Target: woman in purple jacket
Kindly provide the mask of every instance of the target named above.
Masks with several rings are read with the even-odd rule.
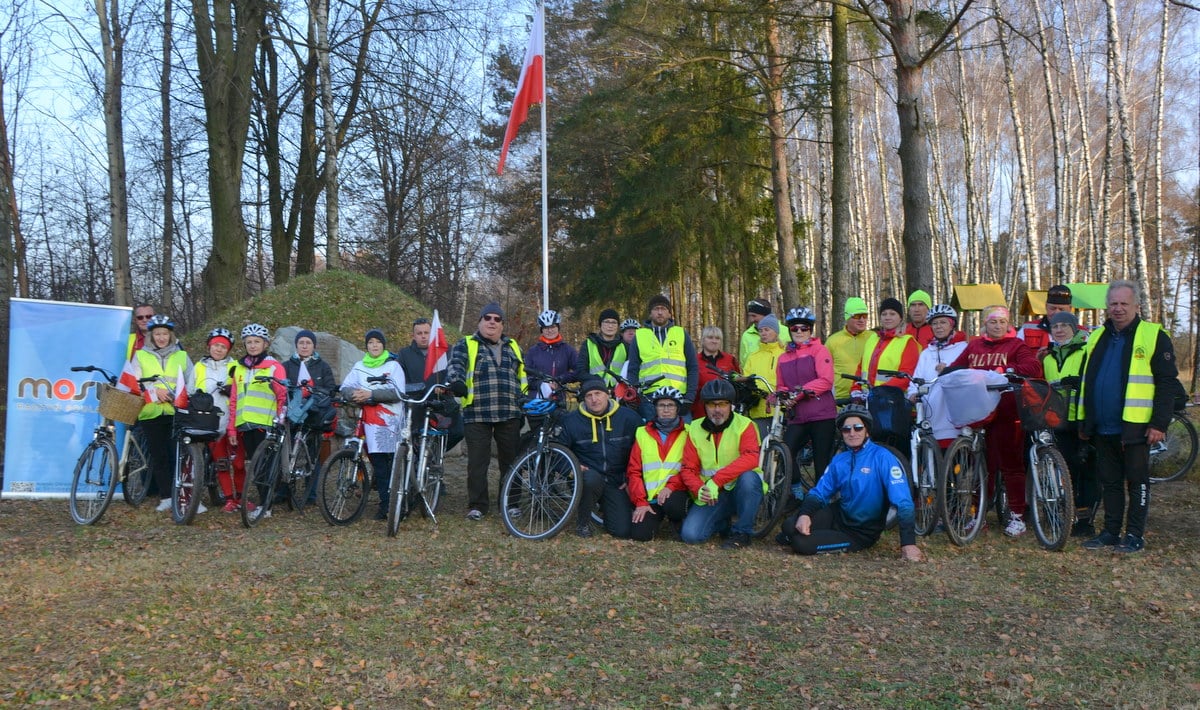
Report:
[[[834,373],[831,353],[813,334],[815,315],[808,307],[798,307],[787,311],[786,320],[791,341],[777,363],[777,385],[779,393],[790,392],[794,397],[794,404],[788,417],[784,440],[791,452],[798,455],[805,443],[812,442],[815,478],[819,479],[830,462],[835,440],[836,403],[833,391]]]

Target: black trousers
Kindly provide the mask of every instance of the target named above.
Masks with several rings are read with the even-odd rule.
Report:
[[[836,419],[829,419],[788,425],[784,433],[784,442],[794,457],[798,456],[805,443],[811,440],[813,447],[814,482],[819,481],[831,459],[835,443]],[[792,483],[797,483],[794,473]]]
[[[497,422],[469,422],[464,425],[464,437],[467,446],[468,464],[467,479],[468,509],[474,509],[486,514],[490,506],[487,472],[491,457],[491,443],[495,441],[499,466],[502,476],[510,469],[517,455],[520,438],[521,417]]]
[[[174,442],[171,437],[172,433],[173,415],[164,415],[150,419],[141,420],[138,424],[144,436],[154,489],[160,498],[167,499],[172,497],[175,456]]]
[[[1127,534],[1139,537],[1144,536],[1150,496],[1149,469],[1149,446],[1144,442],[1123,444],[1119,435],[1107,436],[1095,436],[1091,440],[1096,450],[1095,467],[1101,484],[1104,509],[1104,531],[1114,535],[1120,535],[1123,523]]]
[[[690,506],[691,500],[690,495],[685,491],[674,491],[664,504],[660,506],[657,502],[657,495],[651,502],[652,511],[645,516],[642,521],[631,525],[631,539],[644,542],[653,539],[664,518],[669,519],[678,526],[682,524]]]
[[[796,554],[810,555],[860,551],[874,545],[877,539],[862,535],[844,525],[839,504],[836,501],[811,515],[810,535],[802,535],[797,532],[795,526],[799,516],[798,512],[789,517],[783,524],[783,533],[789,537],[792,549]]]

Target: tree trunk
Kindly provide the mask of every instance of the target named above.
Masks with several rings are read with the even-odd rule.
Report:
[[[162,47],[163,51],[160,78],[161,126],[163,175],[162,274],[162,287],[161,306],[167,314],[174,313],[173,297],[174,235],[174,166],[173,137],[171,119],[171,57],[173,46],[173,0],[164,0],[163,14]]]
[[[1108,22],[1108,42],[1114,88],[1125,181],[1129,235],[1133,252],[1135,277],[1139,285],[1139,301],[1145,309],[1150,307],[1148,288],[1149,277],[1145,244],[1141,218],[1140,198],[1138,193],[1129,113],[1125,98],[1126,92],[1123,64],[1121,57],[1121,45],[1114,0],[1105,0]]]
[[[831,59],[830,77],[832,152],[831,205],[832,273],[824,276],[832,279],[832,303],[829,309],[835,318],[827,324],[826,333],[835,332],[834,323],[840,324],[842,304],[857,293],[860,276],[856,255],[850,244],[851,200],[851,164],[848,35],[848,9],[839,2],[831,2]]]
[[[205,108],[213,243],[211,255],[203,273],[203,298],[208,313],[216,313],[241,301],[245,294],[248,235],[243,216],[241,199],[242,165],[250,114],[250,85],[259,38],[265,30],[265,2],[261,0],[212,0],[212,17],[206,0],[192,0],[193,17],[197,38],[197,61]]]
[[[1063,221],[1066,210],[1064,203],[1065,187],[1063,175],[1063,142],[1059,127],[1059,121],[1055,97],[1059,93],[1052,68],[1052,58],[1042,13],[1041,0],[1034,0],[1033,9],[1036,20],[1038,43],[1041,60],[1046,103],[1046,108],[1053,153],[1054,202],[1053,221],[1054,237],[1051,245],[1052,255],[1051,262],[1054,273],[1052,280],[1056,283],[1068,283],[1066,261],[1073,250],[1067,244],[1063,228]]]
[[[98,15],[104,70],[104,87],[102,101],[104,114],[108,168],[111,237],[113,253],[112,262],[116,305],[132,306],[131,271],[129,261],[128,228],[128,207],[126,187],[126,168],[123,139],[122,93],[123,79],[123,48],[125,38],[120,19],[119,0],[95,0],[95,9]]]
[[[1162,0],[1161,33],[1154,85],[1155,100],[1152,153],[1151,158],[1153,181],[1152,207],[1153,211],[1153,272],[1150,279],[1151,299],[1146,312],[1152,320],[1161,321],[1165,320],[1161,311],[1166,299],[1167,274],[1164,263],[1163,209],[1162,138],[1164,120],[1165,80],[1165,71],[1169,23],[1169,0]]]
[[[800,303],[797,269],[796,245],[791,197],[789,166],[787,156],[787,130],[784,119],[784,70],[786,61],[782,56],[780,34],[774,1],[767,11],[767,65],[768,83],[766,94],[767,100],[767,121],[770,135],[771,155],[772,193],[776,223],[777,244],[783,307],[788,308]]]
[[[337,269],[341,267],[338,225],[339,218],[338,169],[337,163],[339,139],[337,122],[334,115],[329,57],[328,0],[313,0],[317,38],[317,48],[323,117],[325,157],[324,174],[325,180],[324,184],[326,205],[326,237],[327,241],[326,262],[328,268]]]
[[[1009,50],[1000,5],[996,5],[997,35],[1003,61],[1005,80],[1015,141],[1015,148],[1018,167],[1018,186],[1021,196],[1022,209],[1025,221],[1027,252],[1027,281],[1029,289],[1042,287],[1040,238],[1037,217],[1034,211],[1033,178],[1029,165],[1029,160],[1023,119],[1018,102],[1012,60]]]

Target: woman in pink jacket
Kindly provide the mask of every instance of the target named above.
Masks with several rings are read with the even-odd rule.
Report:
[[[790,393],[795,400],[787,420],[788,426],[785,432],[785,443],[793,454],[798,455],[805,443],[812,442],[815,478],[819,479],[830,462],[835,440],[835,421],[837,413],[833,388],[835,375],[830,351],[814,336],[815,314],[808,307],[798,307],[787,311],[786,319],[790,341],[777,364],[777,388],[780,393]]]

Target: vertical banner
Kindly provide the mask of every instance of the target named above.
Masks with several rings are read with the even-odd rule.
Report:
[[[71,373],[70,366],[98,365],[119,376],[128,347],[132,308],[14,298],[10,301],[10,332],[6,438],[3,498],[67,498],[75,463],[100,420],[98,412],[98,373]]]

